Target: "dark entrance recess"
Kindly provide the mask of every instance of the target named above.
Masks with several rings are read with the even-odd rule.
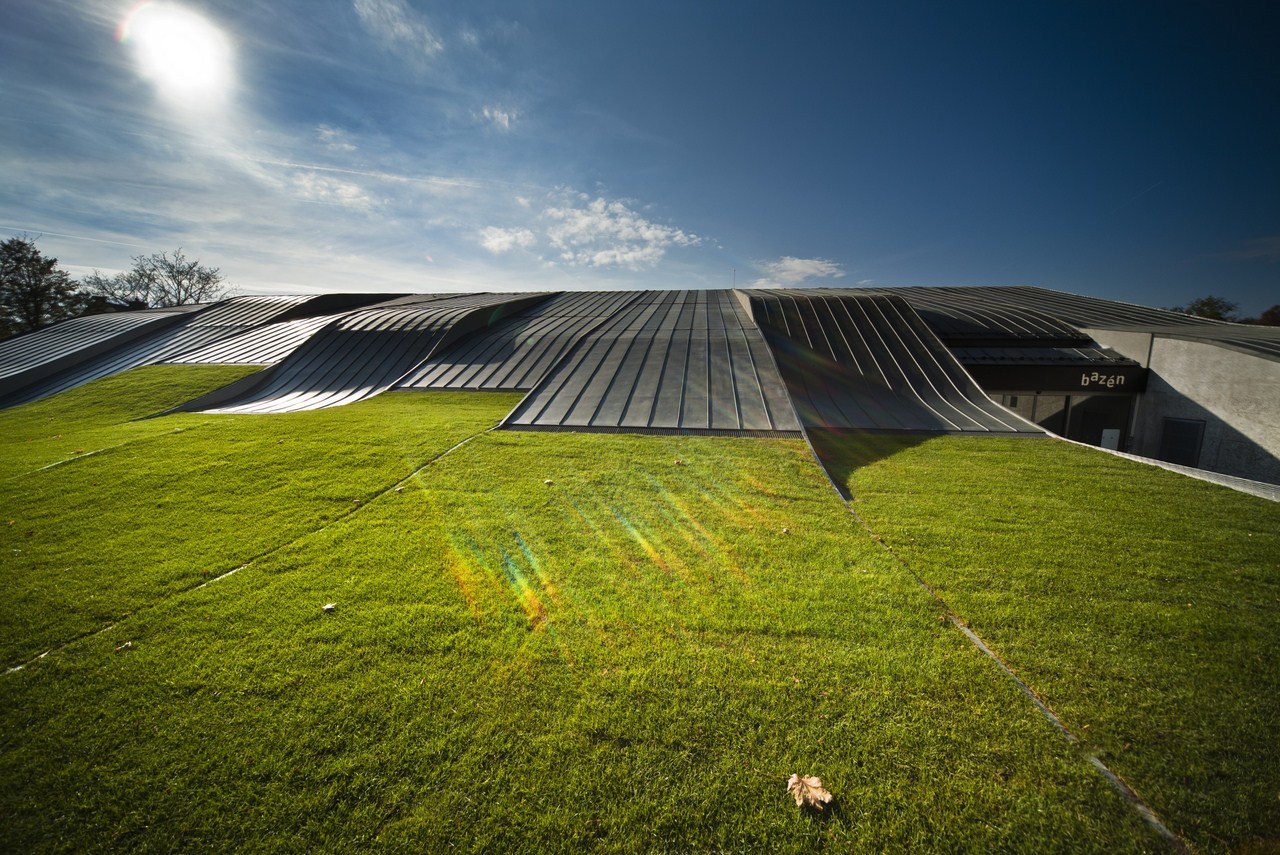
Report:
[[[1077,441],[1118,450],[1124,450],[1132,411],[1133,395],[1074,395],[1019,393],[1000,395],[999,399],[1004,406],[1052,433]]]
[[[1205,421],[1188,419],[1164,418],[1158,458],[1167,462],[1194,467],[1198,466],[1201,447],[1205,425]]]

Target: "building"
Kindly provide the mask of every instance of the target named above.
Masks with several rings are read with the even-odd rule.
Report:
[[[507,429],[799,435],[809,429],[935,432],[1036,437],[1046,431],[1081,442],[1238,477],[1280,484],[1280,329],[1210,321],[1161,310],[1029,287],[712,290],[240,297],[209,305],[88,316],[0,342],[0,407],[31,401],[128,368],[157,363],[260,364],[264,369],[179,408],[218,412],[281,412],[343,405],[392,389],[516,390],[527,394],[502,424]]]

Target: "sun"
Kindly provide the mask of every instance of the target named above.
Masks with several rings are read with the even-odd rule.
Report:
[[[224,98],[232,84],[232,55],[230,43],[222,31],[200,14],[175,4],[148,0],[135,7],[120,25],[117,35],[119,41],[132,46],[141,71],[167,98],[194,107]]]

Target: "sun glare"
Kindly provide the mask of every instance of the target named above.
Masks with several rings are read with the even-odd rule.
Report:
[[[190,107],[206,106],[226,95],[232,80],[231,48],[227,37],[202,15],[180,6],[163,2],[142,2],[122,22],[117,35],[120,42],[132,46],[141,70],[166,97]]]

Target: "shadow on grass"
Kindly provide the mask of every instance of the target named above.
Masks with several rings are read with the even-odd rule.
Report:
[[[929,432],[893,432],[856,429],[808,428],[807,433],[810,443],[818,458],[844,498],[850,498],[848,486],[849,477],[854,470],[920,444],[940,434]]]
[[[807,806],[800,808],[801,813],[812,822],[819,824],[824,824],[844,818],[840,799],[836,799],[823,808],[819,808]]]

